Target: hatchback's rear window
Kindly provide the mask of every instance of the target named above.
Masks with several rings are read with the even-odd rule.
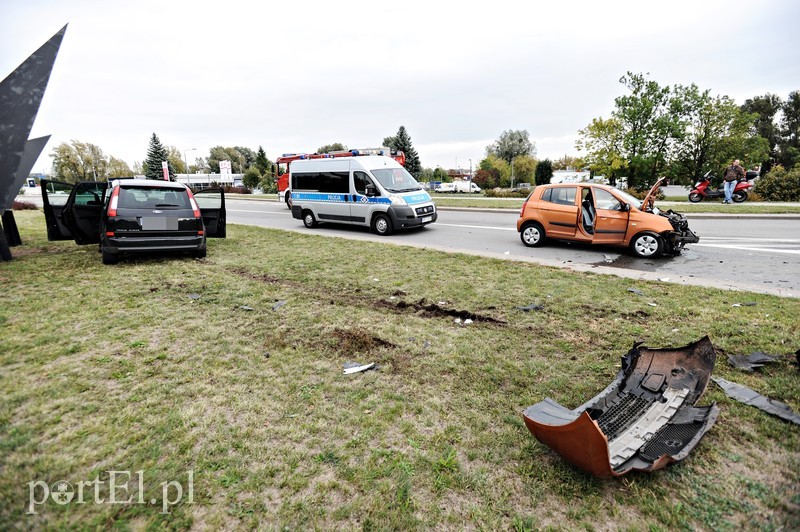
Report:
[[[175,189],[160,187],[121,187],[119,195],[118,208],[146,209],[192,209],[186,189]]]

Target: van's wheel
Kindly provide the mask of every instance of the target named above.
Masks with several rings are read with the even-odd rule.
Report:
[[[524,225],[520,233],[521,242],[529,247],[536,247],[540,246],[544,243],[546,236],[543,228],[538,222],[533,222]]]
[[[743,191],[739,191],[737,192],[733,192],[732,194],[732,198],[733,202],[737,203],[741,203],[747,200],[748,196],[747,192]]]
[[[303,220],[305,227],[309,228],[313,228],[317,226],[317,222],[312,212],[308,210],[303,212]]]
[[[663,251],[664,245],[661,237],[653,233],[641,233],[634,238],[631,243],[631,249],[636,256],[643,258],[649,258],[657,256]]]
[[[703,197],[701,194],[697,193],[690,193],[688,197],[689,201],[693,203],[696,203],[702,201]]]
[[[287,206],[287,208],[291,210],[292,206],[291,200],[291,196],[290,194],[286,194],[285,197],[285,202]]]
[[[387,215],[383,214],[377,214],[373,220],[372,227],[375,233],[381,236],[387,236],[392,234],[394,229],[391,220]]]
[[[102,255],[102,263],[106,265],[110,265],[117,264],[119,260],[119,257],[117,253],[112,253],[108,252],[103,248],[101,249]]]

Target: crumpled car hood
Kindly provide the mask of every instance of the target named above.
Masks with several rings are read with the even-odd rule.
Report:
[[[662,184],[666,177],[661,177],[663,178],[659,178],[642,201],[641,210],[647,212],[651,212],[653,208],[655,201],[656,196]]]
[[[538,440],[551,448],[572,464],[601,478],[619,476],[633,470],[653,471],[684,459],[716,421],[719,411],[715,404],[702,407],[694,406],[705,390],[714,366],[717,353],[707,336],[685,347],[655,349],[642,346],[637,342],[622,360],[622,368],[613,382],[599,394],[574,410],[568,409],[549,398],[525,410],[523,415],[526,426]]]

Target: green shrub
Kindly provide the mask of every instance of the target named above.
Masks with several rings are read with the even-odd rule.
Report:
[[[35,204],[27,201],[22,201],[14,200],[12,207],[13,210],[36,210],[39,208]]]
[[[800,168],[795,168],[789,171],[785,170],[782,166],[778,165],[771,170],[767,175],[763,176],[756,181],[753,191],[767,201],[800,201]]]
[[[493,188],[495,189],[485,189],[483,192],[486,197],[511,198],[527,198],[530,193],[533,189],[524,188],[516,191],[512,191],[511,189]]]

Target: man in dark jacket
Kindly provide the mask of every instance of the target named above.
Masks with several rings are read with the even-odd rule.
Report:
[[[738,159],[733,161],[731,165],[726,168],[723,176],[724,180],[724,192],[725,198],[723,202],[724,204],[728,204],[732,203],[732,194],[739,179],[745,177],[745,173],[743,168]]]

